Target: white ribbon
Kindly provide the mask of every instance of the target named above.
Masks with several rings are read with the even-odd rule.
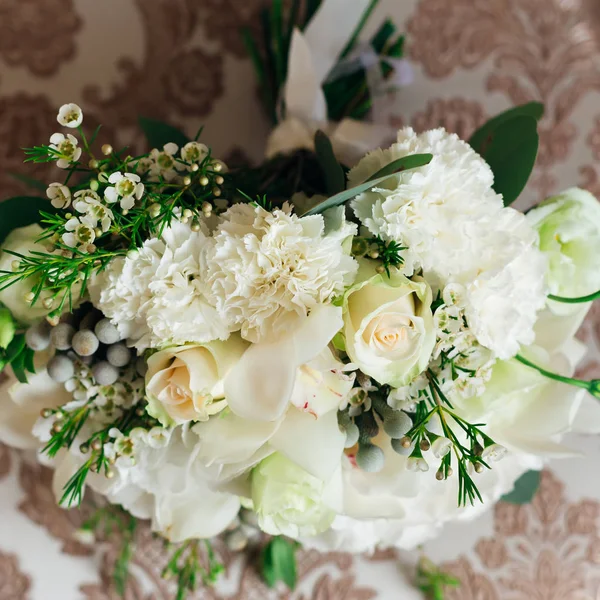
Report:
[[[293,31],[288,62],[288,75],[282,99],[285,105],[285,119],[278,124],[268,140],[266,155],[270,158],[279,153],[289,153],[298,149],[314,149],[314,134],[320,128],[330,136],[337,158],[350,166],[367,152],[391,139],[394,134],[387,124],[389,115],[381,102],[376,102],[373,111],[377,123],[367,123],[346,119],[338,123],[329,123],[327,119],[327,105],[322,87],[325,82],[365,67],[367,75],[367,81],[373,97],[384,92],[387,84],[383,78],[379,65],[382,58],[376,54],[370,45],[361,45],[336,66],[337,61],[365,11],[369,0],[324,0],[319,9],[303,33],[297,29]],[[412,79],[412,72],[405,61],[385,57],[386,61],[397,70],[391,86],[404,85]]]

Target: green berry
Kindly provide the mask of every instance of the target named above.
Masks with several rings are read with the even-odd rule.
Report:
[[[60,354],[53,357],[49,362],[47,366],[47,372],[51,379],[58,383],[63,383],[70,379],[74,376],[75,370],[73,362],[65,355]]]
[[[76,332],[74,327],[67,323],[60,323],[55,327],[53,328],[50,334],[50,340],[53,347],[60,351],[66,351],[70,349],[72,345],[73,338]]]
[[[92,371],[94,378],[98,384],[106,386],[114,384],[117,380],[119,376],[118,369],[106,361],[101,361],[94,365]]]
[[[356,463],[359,468],[368,473],[377,473],[383,469],[385,461],[385,457],[383,451],[378,446],[371,444],[360,444],[356,459]]]
[[[346,428],[346,435],[345,448],[350,448],[358,442],[360,434],[359,428],[354,423],[350,423]]]
[[[93,332],[89,330],[82,330],[75,333],[72,341],[72,345],[74,350],[78,355],[84,357],[91,356],[99,349],[99,340]]]
[[[110,364],[116,367],[123,367],[129,364],[131,357],[131,353],[129,349],[123,343],[119,343],[110,346],[107,351],[107,359]]]
[[[117,343],[121,340],[121,336],[116,326],[108,319],[101,319],[96,325],[94,330],[96,335],[101,343],[109,345]]]
[[[25,340],[27,345],[31,350],[38,351],[46,350],[50,344],[50,325],[44,320],[30,327],[25,334]]]
[[[394,439],[399,439],[405,436],[408,431],[412,428],[413,424],[411,419],[404,411],[394,411],[385,417],[383,424],[383,429],[388,436]]]

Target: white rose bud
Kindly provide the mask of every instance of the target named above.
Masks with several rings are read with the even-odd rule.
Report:
[[[546,279],[550,294],[566,297],[580,297],[596,292],[600,287],[600,203],[590,192],[577,188],[572,188],[556,196],[549,198],[527,214],[528,221],[538,231],[540,248],[545,254],[549,261]],[[553,312],[567,313],[573,310],[573,305],[552,302],[550,307]]]
[[[396,271],[392,271],[391,276],[376,273],[374,263],[362,259],[360,265],[357,281],[344,295],[344,332],[347,352],[352,362],[358,365],[361,370],[382,384],[400,387],[407,385],[426,369],[435,344],[435,333],[431,309],[432,293],[428,284],[420,278],[408,279]]]
[[[328,505],[327,500],[333,492],[337,482],[335,478],[327,486],[319,479],[310,474],[282,454],[276,453],[261,462],[252,472],[252,497],[260,528],[267,533],[273,535],[285,535],[295,538],[302,536],[313,536],[329,529],[337,513]]]

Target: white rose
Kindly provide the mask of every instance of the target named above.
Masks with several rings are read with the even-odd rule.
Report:
[[[416,278],[412,282],[394,269],[389,276],[377,273],[372,262],[362,260],[360,266],[357,282],[345,294],[343,307],[346,350],[352,362],[358,365],[360,369],[380,383],[400,387],[408,384],[426,369],[435,344],[435,332],[431,310],[432,294],[430,287],[424,280]]]
[[[295,538],[302,536],[314,536],[328,529],[336,516],[335,506],[340,504],[341,493],[341,481],[339,474],[326,483],[310,474],[280,453],[275,453],[261,462],[252,472],[252,499],[261,529],[272,535],[285,535]]]
[[[33,287],[39,282],[39,278],[30,277],[16,282],[0,292],[0,302],[9,309],[16,320],[24,324],[30,324],[49,314],[50,309],[44,307],[43,300],[49,296],[43,293],[33,306],[25,299],[26,295],[31,292]],[[42,228],[35,223],[26,227],[15,229],[7,237],[2,245],[2,251],[0,255],[0,270],[9,272],[13,271],[13,263],[20,258],[3,251],[8,250],[24,256],[29,255],[32,251],[45,252],[44,245],[35,241],[43,232]]]
[[[567,297],[579,297],[593,293],[600,289],[600,204],[592,194],[579,188],[573,188],[546,200],[526,215],[528,219],[539,235],[539,247],[548,257],[547,283],[550,294]],[[551,309],[563,313],[573,310],[572,306],[563,303],[551,302]]]
[[[148,412],[164,424],[174,423],[181,424],[190,421],[202,421],[219,412],[226,406],[224,387],[224,378],[233,366],[240,358],[248,345],[236,335],[232,335],[226,342],[216,341],[201,345],[191,345],[165,349],[151,356],[148,362],[148,371],[146,375],[146,388],[149,401]]]

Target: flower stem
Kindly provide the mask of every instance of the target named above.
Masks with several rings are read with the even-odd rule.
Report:
[[[569,298],[550,294],[548,295],[548,299],[558,302],[572,304],[592,302],[593,301],[600,298],[600,289],[594,293],[585,296]]]
[[[597,379],[588,381],[563,376],[547,370],[537,365],[520,355],[516,355],[515,359],[527,366],[534,369],[547,378],[561,382],[566,384],[585,389],[596,398],[600,400],[600,380]]]

